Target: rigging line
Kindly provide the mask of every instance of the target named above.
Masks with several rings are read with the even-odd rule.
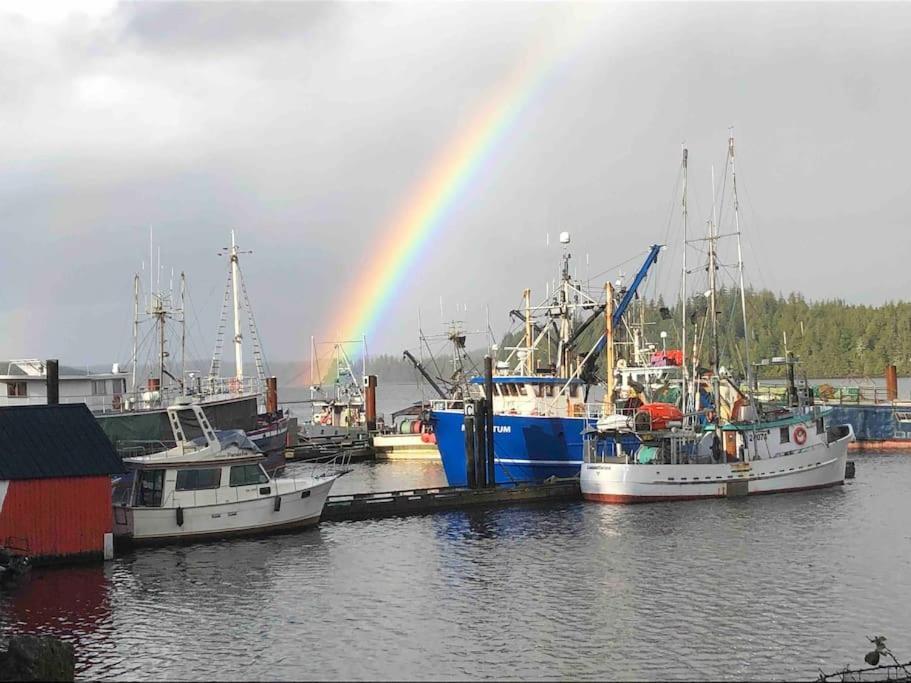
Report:
[[[752,235],[755,232],[760,243],[759,246],[763,246],[761,242],[762,230],[743,230],[743,216],[741,216],[741,232],[745,234],[746,238],[749,243],[750,250],[756,257],[760,253],[753,242]],[[754,219],[757,215],[750,196],[748,188],[742,178],[740,188],[746,200]],[[756,269],[762,287],[767,289],[770,287],[765,280],[761,267],[760,259],[755,258]]]
[[[639,252],[631,257],[599,273],[592,275],[590,279],[596,279],[610,272],[615,271],[621,267],[641,258],[649,253],[649,250],[644,250]]]

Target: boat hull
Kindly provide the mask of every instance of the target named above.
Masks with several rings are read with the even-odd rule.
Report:
[[[425,441],[422,437],[428,436],[424,434],[385,434],[373,436],[373,446],[377,460],[405,460],[409,459],[420,460],[438,460],[440,456],[436,443]]]
[[[137,545],[187,542],[236,536],[263,535],[302,528],[318,524],[331,487],[337,477],[332,476],[307,487],[294,486],[293,480],[275,480],[272,485],[277,488],[258,498],[181,508],[173,507],[147,508],[114,506],[114,534],[118,543]]]
[[[628,464],[620,462],[585,463],[581,468],[580,483],[584,499],[598,502],[620,504],[672,501],[779,493],[824,488],[843,484],[848,446],[853,439],[850,429],[847,435],[828,444],[819,444],[775,457],[744,462],[669,465],[665,464]]]
[[[831,407],[832,420],[841,423],[850,424],[854,430],[857,441],[851,445],[851,449],[911,449],[911,403],[896,403],[858,404],[854,405],[842,404],[824,404]]]
[[[494,420],[495,480],[497,484],[539,481],[551,476],[570,477],[578,475],[582,462],[583,445],[582,432],[586,425],[594,422],[585,418],[496,414]],[[461,410],[432,411],[431,417],[444,470],[450,486],[467,486],[467,463],[465,451],[464,416]]]

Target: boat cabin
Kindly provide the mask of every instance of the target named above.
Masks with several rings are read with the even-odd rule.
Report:
[[[123,460],[129,474],[116,484],[115,506],[172,508],[219,504],[262,495],[269,496],[271,479],[263,468],[264,455],[242,430],[214,431],[198,404],[191,404],[189,408],[173,407],[167,410],[177,444],[174,448],[150,455],[127,458]],[[190,441],[185,435],[190,426],[200,429],[203,435]]]
[[[562,416],[583,416],[585,412],[585,398],[584,381],[575,378],[571,379],[548,376],[522,376],[505,375],[492,377],[493,389],[492,405],[495,413],[508,414]],[[483,390],[484,377],[474,377],[469,381]]]

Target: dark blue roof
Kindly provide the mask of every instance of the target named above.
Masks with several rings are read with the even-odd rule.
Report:
[[[108,475],[124,472],[124,467],[112,444],[86,405],[81,404],[40,405],[0,407],[0,480],[9,480]]]
[[[571,379],[563,377],[541,376],[493,376],[493,383],[530,384],[557,384],[562,386],[568,382],[575,384],[583,383],[581,379],[575,378]],[[481,376],[471,377],[470,382],[474,384],[484,384],[484,377]]]

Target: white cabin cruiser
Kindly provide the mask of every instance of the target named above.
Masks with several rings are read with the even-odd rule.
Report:
[[[329,465],[306,476],[271,478],[263,468],[264,455],[240,430],[214,431],[199,403],[184,399],[166,409],[177,446],[168,450],[145,456],[123,459],[129,474],[118,484],[114,496],[114,535],[117,540],[139,544],[270,533],[317,524],[332,485],[345,470]],[[202,436],[192,440],[187,439],[184,428],[191,425],[202,431]]]

